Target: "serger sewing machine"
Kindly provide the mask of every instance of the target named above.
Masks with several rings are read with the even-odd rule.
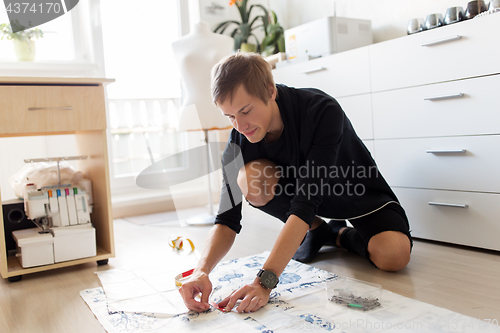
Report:
[[[25,211],[27,218],[31,219],[44,231],[48,232],[51,227],[64,227],[90,223],[91,206],[89,204],[89,194],[79,186],[73,186],[70,184],[66,184],[42,187],[39,191],[34,184],[27,184],[24,198],[25,204]]]

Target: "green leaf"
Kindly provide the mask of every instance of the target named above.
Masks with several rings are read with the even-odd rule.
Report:
[[[224,26],[228,25],[232,23],[239,25],[242,23],[236,21],[230,20],[229,21],[225,21],[221,23],[214,29],[214,33],[217,33],[219,29],[220,29]]]
[[[283,33],[281,37],[278,41],[277,44],[279,52],[286,52],[285,43],[284,35]]]
[[[272,55],[275,53],[276,46],[274,45],[270,45],[266,47],[265,47],[262,52],[261,54],[265,57]]]

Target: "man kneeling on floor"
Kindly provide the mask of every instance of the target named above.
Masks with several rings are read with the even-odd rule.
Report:
[[[230,120],[234,127],[223,155],[223,184],[219,211],[215,219],[215,224],[208,236],[200,261],[192,276],[179,290],[187,307],[195,312],[209,309],[208,298],[212,290],[209,274],[230,249],[241,228],[242,193],[250,205],[285,222],[268,258],[252,283],[236,290],[218,305],[229,311],[241,300],[237,312],[253,312],[267,304],[271,290],[277,285],[281,273],[292,258],[302,262],[311,262],[323,245],[335,245],[362,256],[383,271],[399,271],[409,263],[412,244],[408,220],[396,196],[380,173],[370,153],[357,135],[345,113],[334,98],[317,89],[298,89],[274,83],[270,65],[259,54],[237,53],[222,60],[212,71],[212,100]],[[352,228],[346,226],[346,219],[352,224]],[[194,300],[201,292],[201,301]],[[326,223],[320,216],[331,220]]]

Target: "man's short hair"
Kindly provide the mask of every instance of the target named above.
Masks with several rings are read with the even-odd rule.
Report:
[[[270,85],[277,92],[272,73],[272,67],[260,54],[254,53],[238,52],[226,57],[213,67],[212,72],[212,100],[215,105],[225,102],[229,98],[231,102],[237,89],[242,85],[250,95],[254,96],[267,103],[272,94],[270,91]]]

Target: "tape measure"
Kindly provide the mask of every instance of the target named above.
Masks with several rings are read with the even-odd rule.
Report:
[[[194,243],[188,238],[177,236],[170,239],[169,246],[173,248],[175,250],[179,251],[183,249],[184,243],[186,241],[188,242],[191,248],[191,251],[196,255],[194,256],[198,257],[198,253],[195,249]],[[195,269],[191,269],[191,270],[186,271],[175,276],[175,285],[179,287],[182,286],[183,282],[182,281],[186,279],[190,276],[191,276],[194,270]]]
[[[194,269],[193,269],[186,271],[175,276],[175,285],[179,287],[183,285],[182,280],[184,280],[190,276],[191,276],[194,271]]]
[[[175,238],[173,238],[171,239],[169,245],[171,247],[176,250],[182,250],[184,242],[185,241],[186,241],[190,244],[192,252],[193,251],[195,251],[195,247],[193,243],[189,238],[186,238],[179,236]]]

